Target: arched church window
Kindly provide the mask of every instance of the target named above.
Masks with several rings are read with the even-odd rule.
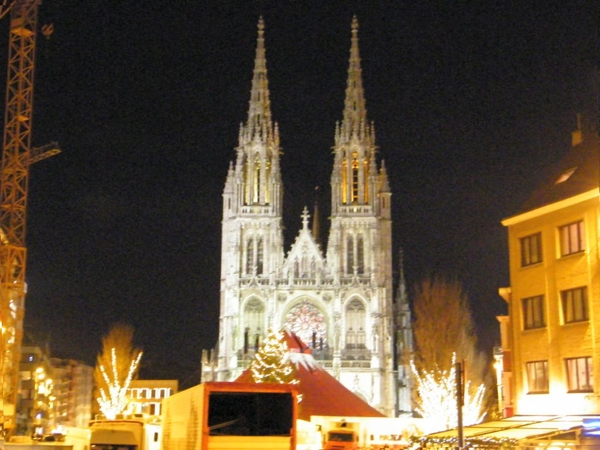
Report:
[[[357,236],[356,254],[357,252],[357,273],[360,274],[364,274],[365,269],[364,264],[364,240],[362,235]]]
[[[254,238],[249,238],[246,245],[246,264],[245,271],[246,275],[252,275],[253,271],[253,266],[254,266],[253,262],[254,256],[254,247],[255,243]]]
[[[351,191],[351,202],[358,202],[359,184],[359,165],[358,156],[356,150],[352,154],[352,171],[351,178],[352,182]]]
[[[251,182],[249,174],[250,171],[248,158],[244,156],[243,167],[243,203],[246,205],[250,204],[250,182]]]
[[[359,299],[353,299],[348,304],[346,308],[345,326],[346,330],[346,348],[365,348],[365,335],[364,331],[365,325],[366,313],[364,305]]]
[[[363,328],[362,327],[357,330],[356,337],[356,348],[359,349],[365,349],[366,347],[366,334]]]
[[[354,349],[355,347],[356,340],[356,336],[355,332],[352,327],[349,327],[346,332],[346,348],[349,349]]]
[[[363,188],[364,196],[364,202],[368,202],[369,200],[369,184],[370,183],[366,182],[366,178],[369,173],[369,167],[370,167],[368,158],[365,158],[364,161],[363,165],[364,169],[363,174],[365,181],[363,182],[364,190]]]
[[[327,346],[327,328],[324,315],[320,309],[307,300],[303,300],[291,308],[286,316],[286,324],[306,345],[311,346],[316,343],[317,347],[322,347]]]
[[[353,236],[348,236],[346,240],[346,252],[347,256],[346,261],[346,273],[351,275],[354,271],[354,266],[355,262],[354,257],[354,243]]]
[[[347,175],[348,168],[347,159],[345,155],[344,156],[342,161],[341,176],[342,174],[341,187],[342,203],[347,205],[348,201],[348,173]]]
[[[302,254],[301,259],[300,269],[301,271],[301,276],[302,278],[306,278],[309,276],[310,272],[310,265],[308,261],[308,258],[306,254]]]
[[[270,204],[271,200],[271,195],[270,190],[271,192],[269,181],[271,177],[271,163],[269,159],[265,164],[265,173],[264,175],[265,185],[264,200],[265,204]]]
[[[254,158],[252,182],[253,186],[252,187],[252,203],[255,204],[259,203],[260,197],[260,184],[261,180],[260,175],[260,157],[258,153],[257,153]]]
[[[246,302],[244,309],[244,345],[246,352],[249,346],[254,348],[257,336],[261,336],[264,329],[265,310],[263,302],[257,298],[252,298]]]
[[[298,259],[299,258],[295,258],[293,264],[293,270],[294,278],[299,278],[300,274],[300,265]]]
[[[264,252],[263,239],[258,237],[257,242],[257,246],[256,265],[257,269],[256,271],[257,275],[259,275],[263,274],[264,268],[263,262],[264,256]]]

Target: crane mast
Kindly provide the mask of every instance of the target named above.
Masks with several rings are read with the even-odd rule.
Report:
[[[25,274],[26,264],[26,214],[29,172],[29,164],[59,151],[57,150],[31,149],[31,141],[37,20],[37,10],[41,0],[15,0],[8,6],[10,14],[9,45],[2,160],[0,171],[0,318],[1,322],[0,399],[0,409],[3,413],[5,432],[13,429],[17,403],[18,381],[26,290]]]

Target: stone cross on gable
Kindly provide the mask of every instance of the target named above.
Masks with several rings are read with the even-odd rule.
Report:
[[[303,210],[302,217],[302,221],[303,229],[307,229],[308,225],[309,215],[307,207],[305,206]]]

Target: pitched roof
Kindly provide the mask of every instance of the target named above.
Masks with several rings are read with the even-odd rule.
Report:
[[[561,161],[550,169],[544,181],[521,208],[521,213],[533,210],[583,193],[599,187],[600,165],[599,155],[600,149],[600,141],[596,132],[583,133],[583,140],[574,145]]]
[[[289,358],[297,367],[296,375],[298,392],[302,399],[299,405],[299,411],[298,418],[309,421],[312,415],[328,416],[369,417],[386,417],[344,386],[318,364],[311,354],[309,347],[304,344],[300,338],[291,331],[283,330],[284,338],[290,351]],[[253,382],[250,370],[246,370],[234,381],[243,382]]]

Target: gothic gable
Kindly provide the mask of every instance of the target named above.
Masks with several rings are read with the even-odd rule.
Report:
[[[302,278],[315,278],[322,275],[325,267],[325,260],[322,254],[321,250],[308,226],[308,213],[306,207],[303,212],[303,226],[289,252],[283,266],[283,272],[285,277]]]

